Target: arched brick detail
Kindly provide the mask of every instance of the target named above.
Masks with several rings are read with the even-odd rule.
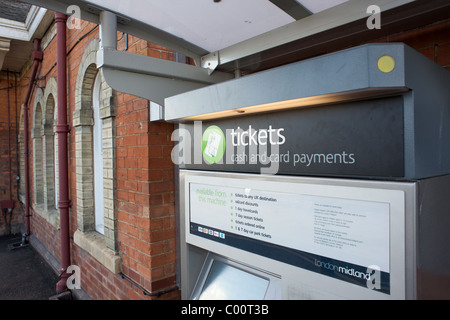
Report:
[[[38,88],[35,93],[33,109],[33,125],[31,133],[31,136],[33,143],[33,196],[35,204],[42,204],[44,201],[44,180],[43,176],[44,165],[42,137],[41,133],[43,124],[43,94],[42,90]]]
[[[57,215],[56,190],[54,185],[58,185],[57,164],[58,159],[55,156],[56,152],[55,147],[56,143],[55,139],[57,139],[55,131],[57,108],[57,82],[54,76],[47,81],[43,99],[44,101],[42,134],[43,152],[43,156],[45,160],[44,173],[44,207],[47,212],[54,211],[54,215],[59,219],[59,215]]]
[[[92,146],[93,136],[92,129],[93,125],[92,92],[94,81],[98,71],[96,64],[96,56],[98,48],[99,40],[95,39],[88,44],[83,55],[78,72],[75,90],[75,109],[73,115],[73,124],[75,136],[76,183],[77,197],[76,202],[78,232],[75,239],[88,239],[87,233],[95,231],[94,200],[93,164],[93,151]],[[104,172],[103,185],[104,189],[105,227],[104,242],[106,247],[117,252],[117,221],[115,205],[115,110],[115,93],[107,84],[101,75],[100,104],[100,115],[102,119],[103,147],[103,164]]]

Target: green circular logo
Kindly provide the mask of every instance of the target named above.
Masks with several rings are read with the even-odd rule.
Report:
[[[220,162],[225,152],[225,137],[223,131],[217,126],[213,125],[208,127],[204,132],[202,138],[202,151],[204,159],[209,163],[212,164]]]

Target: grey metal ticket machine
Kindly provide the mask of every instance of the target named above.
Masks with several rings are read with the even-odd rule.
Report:
[[[403,44],[373,44],[350,49],[247,76],[166,99],[166,120],[179,122],[173,155],[179,166],[179,188],[181,285],[182,299],[450,299],[450,174],[450,73]]]

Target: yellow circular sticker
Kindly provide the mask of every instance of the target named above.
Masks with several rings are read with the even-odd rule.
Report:
[[[379,70],[385,73],[388,73],[394,70],[395,66],[395,60],[390,56],[386,55],[381,57],[378,59],[378,66]]]

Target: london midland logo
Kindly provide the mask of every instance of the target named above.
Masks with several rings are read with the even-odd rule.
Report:
[[[202,150],[203,156],[206,161],[211,164],[219,163],[222,159],[225,153],[226,145],[225,140],[225,136],[222,130],[218,126],[212,125],[207,128],[203,134],[202,139]]]

